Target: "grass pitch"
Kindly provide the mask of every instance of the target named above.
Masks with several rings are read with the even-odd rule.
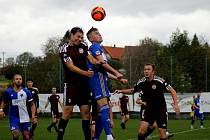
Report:
[[[210,138],[210,120],[205,120],[204,123],[204,129],[200,129],[199,126],[199,120],[197,120],[194,126],[194,129],[191,130],[189,126],[190,126],[190,120],[169,120],[169,130],[170,132],[176,134],[170,139],[173,140],[209,140]],[[116,136],[117,140],[137,140],[137,136],[139,121],[139,119],[130,119],[126,125],[126,129],[122,130],[120,126],[120,121],[119,119],[115,119],[115,127],[113,131]],[[37,128],[35,132],[35,136],[33,140],[56,140],[57,135],[54,129],[53,128],[51,133],[48,132],[46,128],[51,122],[51,118],[44,117],[39,119]],[[65,133],[64,140],[82,140],[84,139],[81,124],[81,119],[71,119],[69,122]],[[0,140],[8,140],[11,138],[11,134],[9,130],[9,123],[7,118],[4,120],[0,120]],[[158,134],[156,130],[151,136],[150,140],[159,140]],[[104,133],[103,133],[101,137],[101,140],[106,140]],[[21,137],[20,136],[20,140],[23,138]]]

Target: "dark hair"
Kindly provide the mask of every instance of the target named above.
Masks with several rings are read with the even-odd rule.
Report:
[[[90,29],[89,30],[86,35],[88,39],[88,41],[89,39],[90,41],[89,36],[92,32],[98,31],[98,29],[94,27],[93,27]]]
[[[22,78],[22,75],[17,73],[18,74],[14,74],[13,76],[13,80],[14,80],[16,76],[21,76]]]
[[[25,81],[27,82],[31,81],[32,82],[34,81],[30,78],[29,78]]]
[[[155,68],[155,65],[151,63],[147,63],[143,66],[152,66],[154,72]]]
[[[67,30],[64,36],[61,40],[61,44],[59,45],[62,45],[68,42],[69,39],[71,34],[73,34],[73,35],[77,33],[78,32],[82,33],[83,35],[84,33],[82,29],[83,28],[78,27],[74,27],[70,30]]]

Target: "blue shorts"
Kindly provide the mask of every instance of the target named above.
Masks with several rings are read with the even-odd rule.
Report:
[[[96,101],[97,100],[98,100],[105,97],[109,97],[111,96],[109,90],[108,91],[107,76],[104,74],[99,72],[95,74],[94,75],[94,76],[90,78],[89,79],[89,84],[92,94]]]
[[[204,115],[205,114],[201,113],[195,111],[194,115],[194,119],[196,119],[198,116],[201,120],[204,119]]]
[[[10,122],[10,129],[11,131],[16,130],[18,130],[22,132],[25,131],[30,131],[30,122],[21,123],[19,122]]]

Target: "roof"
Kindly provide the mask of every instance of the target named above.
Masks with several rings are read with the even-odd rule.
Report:
[[[108,53],[111,57],[113,59],[121,59],[122,58],[124,54],[124,50],[126,49],[118,47],[103,46],[105,51],[107,52],[105,53]]]

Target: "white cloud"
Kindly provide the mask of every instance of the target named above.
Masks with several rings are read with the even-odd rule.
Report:
[[[83,28],[85,32],[93,26],[98,27],[103,36],[105,45],[113,45],[115,44],[119,46],[130,45],[136,45],[140,39],[147,37],[151,37],[161,42],[166,43],[168,42],[172,32],[173,32],[178,28],[182,30],[187,30],[191,35],[195,33],[199,35],[204,36],[208,39],[210,35],[209,31],[210,29],[210,5],[209,1],[201,0],[200,1],[194,0],[179,0],[175,1],[161,0],[127,0],[123,1],[115,0],[101,0],[100,2],[97,0],[79,0],[75,1],[67,0],[38,0],[34,1],[30,0],[27,1],[21,0],[15,3],[11,1],[4,0],[0,2],[0,47],[1,51],[5,51],[7,56],[16,56],[25,51],[31,51],[35,56],[42,55],[41,46],[51,37],[58,36],[62,37],[66,30],[74,26],[79,26]],[[101,22],[96,22],[91,19],[90,12],[93,7],[98,4],[104,6],[108,16]]]

